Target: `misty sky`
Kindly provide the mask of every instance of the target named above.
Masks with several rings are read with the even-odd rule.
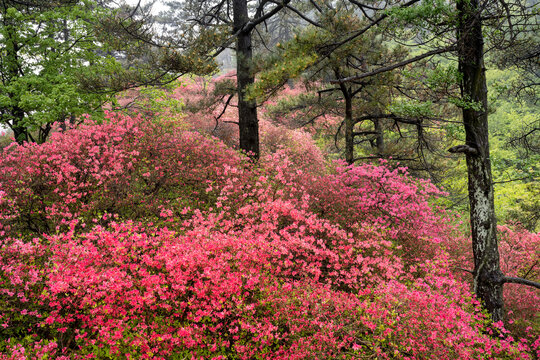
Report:
[[[155,14],[159,13],[159,12],[165,8],[161,3],[161,1],[159,0],[143,0],[140,2],[144,5],[150,3],[154,3],[153,7],[152,8],[152,12]],[[138,2],[138,0],[125,0],[128,4],[132,5],[136,5]]]

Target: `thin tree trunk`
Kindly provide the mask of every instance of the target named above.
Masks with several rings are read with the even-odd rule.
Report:
[[[376,136],[375,143],[376,143],[377,155],[380,157],[382,157],[384,153],[384,138],[382,126],[381,121],[380,119],[373,119],[374,129],[377,134]]]
[[[345,148],[346,150],[345,154],[346,160],[348,164],[354,164],[354,126],[352,108],[352,98],[348,93],[345,97],[345,138],[346,144]]]
[[[251,70],[252,56],[252,52],[251,31],[240,31],[238,36],[236,45],[237,65],[237,80],[238,102],[239,128],[240,148],[248,153],[252,159],[258,159],[260,154],[259,143],[259,127],[257,115],[257,106],[255,101],[246,99],[245,93],[247,88],[254,83],[254,77]],[[234,32],[238,31],[249,21],[248,12],[247,0],[233,0],[234,24]]]
[[[478,0],[458,0],[457,5],[459,23],[458,32],[458,47],[459,69],[463,77],[461,86],[462,96],[464,100],[471,103],[463,107],[463,122],[465,127],[467,151],[465,151],[467,164],[471,230],[474,261],[474,278],[473,289],[495,322],[503,320],[503,281],[504,277],[500,269],[494,206],[494,196],[490,161],[488,135],[487,92],[483,54],[483,44],[482,27]]]

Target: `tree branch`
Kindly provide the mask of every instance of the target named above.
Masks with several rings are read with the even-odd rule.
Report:
[[[353,119],[353,120],[355,124],[361,122],[365,120],[382,119],[390,119],[399,122],[407,124],[415,125],[419,125],[419,121],[415,119],[402,117],[399,116],[394,114],[369,114],[371,115],[366,115],[356,118]]]
[[[345,78],[333,80],[329,82],[333,84],[348,82],[358,80],[376,75],[382,73],[390,71],[431,56],[448,52],[457,50],[457,46],[450,46],[440,49],[436,49],[409,59],[384,67],[379,68],[369,72]]]
[[[360,36],[366,32],[371,28],[377,25],[389,16],[387,12],[378,18],[374,20],[368,25],[362,29],[356,32],[350,36],[337,43],[329,45],[328,44],[329,50],[324,54],[326,58],[334,51],[343,45],[355,39]],[[421,0],[411,0],[397,8],[401,8],[399,9],[410,7]],[[320,13],[322,11],[317,5],[317,10],[318,8]],[[315,4],[315,1],[311,1],[312,4]]]
[[[540,289],[540,283],[525,279],[516,277],[505,277],[502,279],[502,283],[513,283],[525,285],[533,287]]]
[[[455,267],[456,270],[459,270],[470,273],[470,274],[474,274],[474,271],[471,270],[458,267]]]
[[[297,14],[300,18],[312,25],[319,28],[322,28],[323,26],[317,22],[311,19],[305,15],[297,9],[289,5],[285,6],[290,10]]]
[[[277,13],[282,9],[288,5],[288,3],[292,0],[282,0],[284,1],[280,4],[275,6],[272,10],[265,14],[257,18],[253,19],[244,25],[239,31],[240,32],[245,33],[249,33],[254,27],[270,18]]]
[[[532,264],[528,271],[524,274],[526,275],[523,275],[523,278],[526,278],[537,264],[538,264],[538,260],[533,264]]]
[[[462,144],[464,145],[458,145],[448,149],[448,152],[453,153],[462,153],[470,155],[474,155],[478,154],[478,150],[468,145]]]

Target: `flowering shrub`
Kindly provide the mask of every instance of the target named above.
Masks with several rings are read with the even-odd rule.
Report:
[[[339,162],[334,173],[319,178],[319,186],[312,192],[315,199],[310,208],[315,212],[359,236],[365,233],[376,233],[380,238],[379,243],[391,242],[403,259],[408,259],[417,262],[431,257],[450,233],[452,228],[448,223],[443,211],[430,205],[430,198],[444,194],[428,181],[410,178],[405,168],[389,169],[382,161],[380,166],[365,164],[354,166],[349,166]]]
[[[119,215],[124,218],[134,219],[159,216],[163,207],[177,205],[205,208],[211,205],[213,195],[204,191],[209,184],[223,181],[221,170],[223,166],[239,166],[243,160],[239,154],[220,143],[205,138],[197,133],[182,131],[162,122],[158,124],[137,117],[133,118],[109,112],[107,117],[109,121],[99,125],[89,122],[77,128],[53,134],[50,142],[40,145],[30,143],[23,145],[14,144],[4,150],[0,162],[0,185],[3,192],[0,201],[10,203],[9,209],[1,209],[2,220],[0,228],[4,235],[53,233],[61,229],[66,229],[66,224],[75,219],[83,220],[79,224],[91,223],[91,219],[107,220],[106,213]]]
[[[191,125],[191,129],[207,135],[215,136],[230,146],[237,147],[239,134],[238,130],[236,97],[229,97],[235,94],[236,76],[233,71],[210,81],[204,78],[185,80],[182,87],[177,89],[174,96],[186,104],[184,121]],[[299,168],[310,167],[313,172],[325,162],[321,150],[317,147],[312,138],[312,134],[302,129],[298,129],[298,124],[294,124],[284,121],[276,121],[268,109],[276,102],[272,100],[266,100],[260,107],[258,113],[260,129],[261,153],[265,155],[271,155],[279,151],[285,152],[293,163]],[[294,89],[286,88],[280,93],[281,97],[291,96],[300,94],[300,88]]]
[[[164,228],[160,230],[133,223],[111,223],[108,229],[97,227],[90,232],[77,236],[73,232],[47,237],[41,242],[26,245],[10,240],[4,241],[2,250],[2,303],[9,305],[2,310],[3,327],[18,330],[10,336],[24,338],[26,356],[35,357],[46,348],[49,355],[65,354],[75,358],[121,357],[128,354],[134,358],[160,358],[189,357],[218,358],[233,357],[248,359],[256,356],[275,359],[334,359],[368,355],[376,358],[446,359],[465,358],[520,357],[518,349],[511,344],[479,334],[484,318],[470,309],[470,295],[459,282],[440,276],[441,264],[427,264],[424,269],[428,275],[423,279],[416,279],[408,286],[396,281],[362,286],[360,291],[344,291],[339,285],[348,281],[355,271],[341,268],[338,262],[325,264],[325,259],[341,256],[341,251],[326,249],[327,257],[313,251],[313,244],[302,244],[303,235],[278,231],[280,220],[273,223],[274,229],[254,237],[255,229],[243,234],[233,226],[222,232],[219,217],[196,217],[182,236]],[[23,350],[10,342],[5,345],[12,357]],[[311,231],[320,231],[321,223],[309,226]],[[38,262],[22,261],[23,257],[31,257]]]
[[[110,113],[105,124],[90,124],[54,134],[50,142],[42,145],[13,145],[2,152],[0,182],[0,330],[0,359],[50,358],[65,359],[116,358],[165,359],[201,358],[216,359],[336,359],[340,358],[419,359],[532,359],[536,344],[488,336],[489,325],[465,283],[452,275],[452,261],[440,245],[448,242],[449,227],[440,212],[429,206],[429,197],[439,193],[431,184],[409,178],[404,170],[371,165],[348,167],[337,163],[334,170],[326,174],[324,160],[315,158],[307,167],[297,167],[299,153],[283,148],[264,156],[258,165],[249,164],[245,158],[220,142],[164,124]]]
[[[517,225],[512,227],[508,226],[499,226],[499,245],[501,256],[501,269],[508,276],[520,277],[540,281],[540,266],[539,262],[540,256],[540,234],[531,233]],[[539,291],[533,288],[520,286],[516,284],[507,284],[505,287],[505,304],[509,310],[508,315],[510,329],[520,326],[525,328],[532,323],[536,328],[536,333],[540,333],[540,316],[538,312],[538,304],[540,304],[540,295]],[[523,321],[526,319],[530,321]]]

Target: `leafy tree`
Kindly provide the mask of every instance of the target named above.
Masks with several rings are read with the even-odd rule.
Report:
[[[426,171],[432,179],[440,180],[441,160],[434,161],[433,156],[429,157],[430,152],[442,152],[444,144],[441,137],[445,124],[440,114],[448,112],[448,105],[440,99],[449,94],[456,96],[457,87],[454,83],[457,71],[453,68],[440,63],[432,66],[427,74],[425,61],[411,66],[400,74],[387,72],[362,80],[330,84],[329,79],[347,77],[381,67],[388,63],[402,61],[408,52],[404,46],[389,43],[381,31],[372,31],[354,39],[325,55],[325,51],[344,37],[367,26],[370,22],[346,2],[340,2],[331,6],[320,4],[313,12],[310,26],[298,31],[293,40],[278,46],[277,51],[266,60],[259,62],[261,81],[256,84],[252,92],[254,96],[266,96],[273,93],[291,77],[301,77],[318,96],[299,96],[296,101],[285,100],[276,112],[280,117],[287,109],[305,118],[299,125],[312,124],[316,118],[334,114],[343,118],[333,137],[336,146],[343,132],[345,145],[344,158],[349,163],[361,160],[389,158],[406,165],[417,175]],[[415,75],[420,73],[424,76],[421,82]],[[313,115],[313,108],[320,109]]]
[[[101,111],[100,107],[108,98],[107,94],[87,92],[81,88],[81,78],[92,73],[100,73],[104,69],[117,67],[116,61],[110,56],[103,56],[97,52],[101,45],[95,35],[94,26],[103,12],[90,0],[79,1],[67,0],[49,2],[28,0],[22,1],[5,0],[0,2],[0,51],[2,55],[0,65],[0,122],[12,129],[17,142],[34,141],[43,142],[49,134],[53,122],[71,120],[84,113],[95,113]]]

